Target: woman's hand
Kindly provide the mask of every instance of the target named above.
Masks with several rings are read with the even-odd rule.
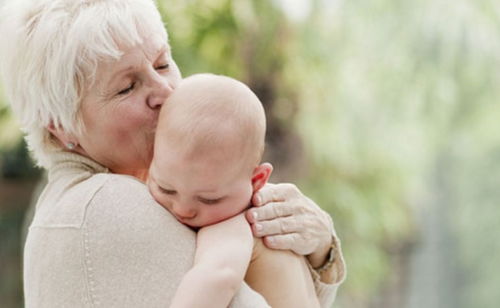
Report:
[[[252,202],[254,207],[247,211],[246,216],[256,237],[263,237],[265,245],[274,249],[289,249],[300,255],[306,255],[313,267],[320,267],[324,262],[332,244],[333,225],[331,217],[310,199],[302,194],[294,184],[268,184],[253,195]]]

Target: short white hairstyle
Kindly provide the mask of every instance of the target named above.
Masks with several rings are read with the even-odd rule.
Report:
[[[48,132],[47,127],[51,123],[73,134],[81,133],[83,128],[79,110],[83,91],[94,83],[98,63],[102,61],[117,60],[122,56],[121,48],[139,45],[151,34],[162,35],[167,42],[168,36],[154,0],[7,0],[0,10],[0,65],[5,93],[13,111],[17,117],[26,136],[27,143],[37,164],[42,167],[49,168],[51,164],[51,155],[56,151],[60,151],[61,147]]]

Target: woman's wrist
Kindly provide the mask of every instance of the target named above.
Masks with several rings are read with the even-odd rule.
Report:
[[[313,277],[317,277],[321,282],[328,284],[341,283],[345,278],[345,266],[340,247],[340,242],[334,233],[331,238],[331,242],[326,255],[323,260],[323,263],[315,267],[316,264],[311,263],[311,259],[309,259],[310,264],[310,268],[313,274]],[[311,254],[308,258],[313,256]]]
[[[335,258],[335,252],[334,245],[335,241],[331,238],[330,237],[330,241],[326,243],[327,244],[320,247],[314,252],[306,256],[311,266],[315,269],[319,269],[326,265],[331,258]]]
[[[321,239],[317,247],[311,254],[307,255],[307,258],[310,264],[314,268],[319,268],[323,266],[328,260],[332,247],[335,243],[334,236],[335,236],[335,232],[332,219],[330,215],[322,210],[320,210],[320,225],[322,225],[324,229],[321,234]]]
[[[335,241],[332,237],[332,242],[329,249],[326,259],[322,265],[318,267],[314,267],[314,271],[315,269],[320,275],[325,272],[332,267],[336,260],[337,254],[337,249],[335,243]]]

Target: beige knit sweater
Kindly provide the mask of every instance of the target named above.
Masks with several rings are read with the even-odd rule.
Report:
[[[107,169],[93,161],[78,155],[62,152],[54,155],[54,164],[48,174],[48,183],[38,201],[34,218],[30,227],[24,250],[24,287],[26,307],[168,307],[179,283],[192,264],[195,250],[195,233],[180,223],[151,197],[146,186],[133,177],[109,173]],[[229,307],[268,307],[263,298],[244,283]],[[315,285],[322,307],[329,307],[334,299],[338,284],[324,284],[316,278]]]

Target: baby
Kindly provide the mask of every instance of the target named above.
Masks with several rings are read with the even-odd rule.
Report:
[[[227,307],[244,280],[255,290],[262,294],[272,307],[314,307],[319,306],[310,275],[303,259],[289,251],[275,251],[278,258],[266,256],[259,258],[254,257],[262,241],[254,241],[250,227],[243,214],[250,205],[251,196],[265,185],[272,171],[271,163],[261,163],[264,146],[266,123],[263,107],[256,95],[244,84],[231,78],[208,74],[200,74],[184,79],[162,108],[156,134],[154,156],[150,169],[148,184],[153,197],[183,223],[198,230],[194,265],[185,275],[179,286],[170,307]],[[284,268],[283,264],[289,264],[284,271],[277,273],[275,268]]]

